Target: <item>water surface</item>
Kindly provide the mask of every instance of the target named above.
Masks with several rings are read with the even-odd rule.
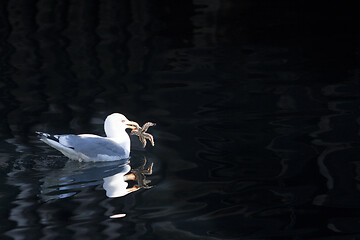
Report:
[[[289,239],[356,239],[360,237],[359,150],[359,103],[358,32],[347,22],[351,15],[318,15],[316,10],[305,12],[308,8],[296,1],[292,4],[265,4],[258,1],[184,1],[180,3],[136,1],[11,1],[0,2],[1,19],[0,144],[0,239]],[[103,119],[112,112],[120,112],[141,124],[150,121],[158,123],[148,131],[155,137],[155,147],[147,146],[144,150],[136,137],[132,136],[132,152],[129,160],[106,163],[81,163],[69,160],[37,139],[35,131],[55,133],[91,133],[103,135]],[[140,182],[131,178],[135,171]]]

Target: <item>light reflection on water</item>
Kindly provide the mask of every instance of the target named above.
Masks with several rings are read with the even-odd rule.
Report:
[[[125,218],[134,206],[134,196],[122,201],[121,199],[129,194],[153,187],[150,180],[155,160],[148,161],[140,152],[130,159],[110,162],[81,162],[73,161],[61,156],[45,155],[41,158],[31,154],[20,154],[14,164],[6,179],[6,184],[18,188],[11,194],[7,194],[7,198],[12,198],[11,202],[12,206],[9,210],[9,220],[15,223],[17,227],[6,232],[6,236],[13,238],[21,237],[35,230],[40,223],[45,228],[59,228],[63,230],[53,235],[44,231],[41,235],[45,237],[66,236],[66,230],[62,227],[65,223],[70,231],[82,236],[82,231],[86,230],[87,234],[92,231],[86,225],[91,222],[98,221],[108,228],[109,236],[117,236],[119,231],[123,228],[123,224],[109,222],[105,219]],[[105,229],[102,234],[106,234]]]

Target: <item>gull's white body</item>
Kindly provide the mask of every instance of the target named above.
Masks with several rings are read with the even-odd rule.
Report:
[[[45,133],[37,132],[41,137],[40,140],[61,152],[70,159],[82,161],[111,161],[128,158],[130,154],[130,139],[125,129],[132,125],[137,124],[128,120],[124,115],[117,113],[113,113],[107,117],[104,123],[104,129],[107,137],[103,137],[91,134],[71,135],[53,135]]]

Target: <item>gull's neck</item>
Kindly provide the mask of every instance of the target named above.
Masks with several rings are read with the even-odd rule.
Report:
[[[105,132],[107,137],[112,139],[114,141],[123,146],[126,151],[130,152],[130,140],[129,136],[125,130],[126,129],[122,126],[117,125],[113,124],[110,122],[105,121],[104,128]]]
[[[123,147],[127,154],[130,154],[130,145],[131,143],[129,135],[127,134],[125,130],[119,132],[114,136],[112,137],[108,137],[110,138],[114,141],[121,145]]]
[[[120,129],[122,128],[118,129],[111,128],[109,129],[110,128],[105,128],[105,131],[106,135],[108,138],[121,139],[129,138],[129,136],[125,130],[126,129]]]

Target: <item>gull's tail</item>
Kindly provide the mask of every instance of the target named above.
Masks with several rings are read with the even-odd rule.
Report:
[[[65,146],[64,145],[60,143],[60,139],[61,135],[54,135],[36,131],[38,132],[34,132],[39,136],[40,136],[40,141],[41,141],[56,149],[71,159],[75,159],[78,160],[79,158],[78,154],[73,148]]]
[[[59,137],[61,136],[57,135],[54,135],[42,132],[37,131],[35,132],[40,138],[40,140],[46,140],[44,139],[52,140],[58,142],[59,142]]]

